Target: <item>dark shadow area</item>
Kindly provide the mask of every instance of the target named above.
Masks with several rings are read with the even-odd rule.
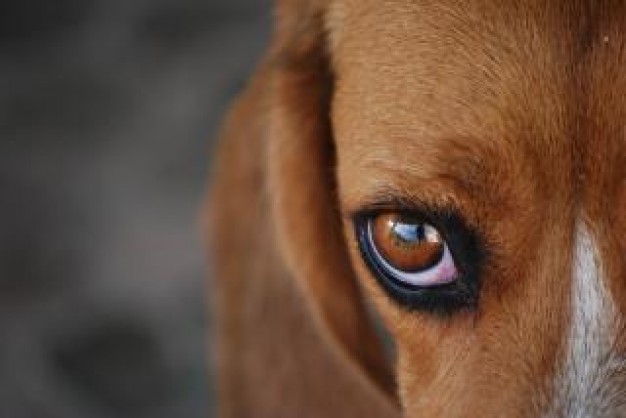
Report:
[[[212,417],[214,401],[207,362],[210,357],[207,272],[199,219],[207,181],[212,143],[229,100],[241,89],[259,57],[268,38],[271,13],[270,0],[6,0],[0,6],[0,187],[3,196],[0,212],[0,416],[13,418]]]

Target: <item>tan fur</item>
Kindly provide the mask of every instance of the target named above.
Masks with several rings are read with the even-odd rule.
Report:
[[[207,212],[214,266],[220,405],[223,417],[373,417],[416,416],[435,417],[540,416],[548,411],[556,395],[555,380],[562,365],[571,316],[570,293],[575,224],[582,218],[594,232],[607,274],[607,285],[622,317],[626,309],[626,45],[626,6],[619,1],[565,0],[536,1],[278,0],[275,35],[264,61],[225,123]],[[484,269],[478,309],[442,317],[404,310],[384,293],[361,259],[349,216],[382,193],[393,193],[433,204],[453,205],[486,240],[491,254]],[[371,302],[397,345],[397,364],[388,365],[367,310]],[[626,334],[620,321],[615,352],[622,356],[626,349]],[[613,377],[623,389],[626,406],[626,372],[619,369]]]

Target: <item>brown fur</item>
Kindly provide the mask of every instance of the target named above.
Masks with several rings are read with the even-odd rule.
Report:
[[[607,273],[607,284],[621,315],[626,311],[626,127],[626,6],[618,1],[566,0],[536,1],[278,0],[275,36],[264,61],[225,123],[208,210],[215,275],[220,407],[223,417],[366,417],[422,416],[433,417],[535,416],[548,409],[555,392],[554,379],[561,365],[571,313],[569,300],[574,223],[583,217],[596,235]],[[359,256],[350,216],[382,193],[455,206],[488,243],[490,254],[483,276],[478,309],[444,317],[406,311],[384,294]],[[391,370],[366,309],[371,302],[397,344],[398,360]],[[619,333],[617,351],[626,350],[626,333]]]

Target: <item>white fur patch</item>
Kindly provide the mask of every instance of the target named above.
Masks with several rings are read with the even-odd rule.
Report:
[[[626,366],[624,359],[615,355],[614,347],[618,323],[615,305],[607,289],[599,254],[593,238],[586,226],[579,224],[576,231],[573,266],[573,275],[571,299],[572,312],[569,336],[566,345],[566,356],[562,371],[556,383],[555,401],[548,416],[575,418],[602,417],[617,417],[626,416],[623,391],[620,373],[624,371]]]

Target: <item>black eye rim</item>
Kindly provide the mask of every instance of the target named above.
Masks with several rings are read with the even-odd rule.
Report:
[[[474,310],[478,304],[480,285],[480,272],[484,259],[485,251],[477,232],[470,228],[463,218],[453,209],[402,207],[392,207],[368,209],[362,211],[353,216],[355,232],[361,256],[369,270],[388,296],[409,311],[418,311],[447,316],[463,309]],[[448,246],[457,267],[458,277],[454,282],[430,287],[417,287],[401,282],[388,272],[377,260],[369,234],[369,223],[375,217],[385,213],[399,213],[431,225],[437,229]]]

